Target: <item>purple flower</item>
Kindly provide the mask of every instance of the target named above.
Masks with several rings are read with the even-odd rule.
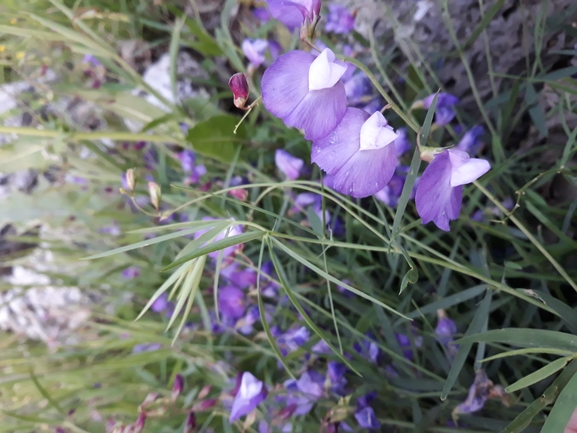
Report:
[[[345,114],[347,102],[344,85],[340,79],[346,71],[346,64],[337,60],[333,52],[326,48],[317,58],[312,54],[297,50],[281,55],[265,72],[262,79],[262,96],[264,105],[271,114],[283,120],[286,125],[304,130],[306,139],[315,140],[325,136],[336,127]]]
[[[473,182],[484,174],[490,169],[490,165],[486,160],[471,158],[467,153],[457,149],[450,149],[437,154],[425,170],[417,187],[415,200],[418,214],[422,217],[423,224],[433,221],[441,230],[450,231],[449,221],[458,218],[462,200],[462,185]]]
[[[132,353],[138,353],[154,351],[158,350],[163,346],[159,343],[141,343],[143,344],[138,344],[133,347]]]
[[[161,313],[167,310],[172,311],[173,307],[173,303],[168,301],[168,296],[167,292],[164,292],[153,302],[150,308],[153,312],[157,313]]]
[[[465,133],[456,147],[456,148],[469,154],[474,155],[478,154],[480,150],[483,143],[480,138],[484,133],[484,129],[482,126],[478,125],[473,127]]]
[[[490,392],[493,385],[492,381],[489,380],[483,369],[476,372],[475,380],[471,387],[470,387],[468,395],[465,401],[457,406],[453,411],[453,413],[460,414],[465,414],[477,412],[482,408],[487,400],[490,396]]]
[[[140,268],[136,266],[130,266],[122,271],[122,276],[126,279],[132,279],[137,278],[140,274]]]
[[[435,123],[440,126],[445,125],[451,122],[455,116],[455,111],[454,113],[453,106],[458,102],[458,98],[456,96],[446,93],[439,93],[437,97],[436,109],[435,118]],[[429,109],[433,101],[435,94],[432,94],[421,101],[422,105],[424,109]]]
[[[297,382],[297,389],[311,401],[316,401],[323,395],[324,391],[324,383],[325,379],[324,376],[315,370],[308,370],[301,375]]]
[[[346,395],[345,386],[347,384],[347,380],[344,376],[347,370],[347,368],[345,364],[335,361],[329,361],[327,367],[327,374],[331,382],[331,390],[337,394],[342,396]]]
[[[172,401],[176,401],[177,399],[182,393],[184,386],[184,379],[182,375],[181,374],[177,374],[174,379],[173,387],[172,391],[171,396]]]
[[[413,342],[412,342],[409,336],[400,333],[396,333],[395,336],[400,348],[402,349],[403,356],[407,359],[413,361],[414,357],[412,346],[412,343],[418,348],[422,346],[422,337],[418,336],[415,336]]]
[[[243,40],[241,47],[243,52],[253,67],[257,68],[264,63],[266,59],[264,54],[266,50],[269,46],[268,41],[261,39],[247,39],[249,38]]]
[[[253,9],[253,15],[262,23],[269,21],[271,17],[269,12],[267,8],[259,7],[257,7]]]
[[[235,325],[239,332],[245,335],[250,334],[254,331],[253,325],[260,320],[260,313],[258,305],[253,305],[247,309],[247,311],[244,317],[240,318]],[[269,319],[271,315],[267,312],[265,312],[265,318]]]
[[[321,221],[323,220],[322,207],[322,196],[318,194],[312,193],[301,193],[296,196],[294,202],[294,206],[290,209],[291,213],[300,212],[305,212],[312,205],[313,210],[318,217]],[[331,220],[331,216],[328,210],[325,210],[324,220],[326,224],[329,224]]]
[[[402,192],[406,178],[405,176],[401,176],[397,174],[394,174],[388,184],[380,191],[374,194],[374,197],[385,204],[390,207],[396,207],[397,204]]]
[[[396,131],[398,136],[395,140],[395,146],[398,156],[400,157],[411,150],[412,146],[410,142],[407,137],[407,131],[405,127],[401,127]]]
[[[277,340],[281,353],[286,356],[287,354],[296,350],[310,339],[310,333],[306,327],[303,326],[298,328],[292,328],[288,330],[283,334],[278,337]]]
[[[359,425],[364,428],[375,429],[380,428],[380,424],[376,417],[373,409],[369,406],[368,406],[356,411],[354,415]]]
[[[398,162],[394,144],[397,135],[380,112],[375,112],[372,116],[361,110],[353,108],[348,108],[341,122],[328,136],[313,142],[311,160],[330,175],[333,175],[333,188],[338,191],[358,198],[367,197],[383,189],[388,183],[393,175]]]
[[[89,64],[94,67],[101,65],[101,63],[97,58],[90,54],[86,54],[83,59],[82,62],[83,63]]]
[[[211,242],[216,242],[223,239],[240,235],[244,232],[243,226],[236,224],[218,234]],[[223,257],[227,257],[233,254],[242,244],[234,245],[224,248],[223,253]],[[215,251],[208,254],[211,259],[215,260],[218,258],[220,251]],[[209,230],[206,230],[201,230],[195,233],[194,239],[197,239]],[[217,219],[209,217],[205,217],[201,220],[206,221],[216,220]]]
[[[205,165],[196,165],[196,156],[192,150],[185,150],[177,154],[181,162],[181,166],[183,171],[188,178],[186,182],[188,184],[194,183],[198,183],[200,177],[204,175],[207,171]]]
[[[243,291],[235,287],[230,286],[228,287],[220,288],[218,291],[218,304],[220,312],[224,315],[234,319],[240,318],[245,313],[245,295]]]
[[[275,153],[275,163],[278,169],[286,176],[287,180],[294,180],[298,178],[302,169],[304,165],[304,161],[301,159],[293,156],[287,152],[281,149],[277,149]]]
[[[268,0],[268,4],[270,15],[284,24],[291,31],[307,23],[314,23],[319,16],[320,12],[321,0],[295,0],[291,1],[287,0]]]
[[[380,350],[377,345],[374,341],[374,336],[370,332],[365,335],[369,338],[364,340],[360,343],[354,343],[353,348],[360,354],[365,357],[369,358],[373,363],[377,363],[378,357],[380,353]]]
[[[227,280],[233,285],[241,289],[244,289],[255,285],[257,281],[257,274],[255,270],[249,268],[245,268],[239,269],[239,265],[236,263],[230,263],[229,265],[221,268],[220,276]]]
[[[267,390],[263,382],[259,380],[249,372],[244,372],[242,375],[240,386],[234,400],[229,419],[230,423],[249,413],[257,407],[260,403],[266,399],[267,394]]]
[[[454,321],[449,318],[443,310],[438,310],[438,320],[435,332],[438,341],[442,344],[447,345],[453,341],[453,337],[457,332],[457,327]],[[455,346],[449,346],[452,347],[457,347]]]
[[[349,105],[355,107],[361,107],[369,102],[373,99],[373,87],[371,82],[364,72],[361,71],[354,74],[347,79],[343,76],[344,85]]]
[[[339,34],[347,34],[354,30],[354,26],[355,16],[345,7],[338,5],[332,4],[328,6],[329,10],[327,17],[327,21],[325,25],[325,31],[334,33]]]

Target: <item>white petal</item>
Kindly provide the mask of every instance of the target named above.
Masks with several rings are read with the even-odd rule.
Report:
[[[347,68],[340,62],[335,62],[335,55],[331,50],[327,48],[320,53],[310,66],[309,73],[309,91],[326,89],[334,86],[344,74]]]
[[[373,150],[380,149],[388,145],[398,138],[398,134],[394,132],[393,128],[389,126],[381,112],[375,112],[370,118],[365,121],[360,130],[360,150]]]
[[[451,178],[450,185],[453,187],[470,183],[476,180],[489,171],[491,167],[488,161],[482,159],[470,158],[463,162],[458,166],[453,165],[451,171]]]

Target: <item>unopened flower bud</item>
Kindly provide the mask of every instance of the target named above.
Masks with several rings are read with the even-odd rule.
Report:
[[[229,86],[233,94],[234,100],[234,105],[238,108],[243,109],[245,106],[247,99],[248,99],[249,89],[247,78],[244,73],[236,73],[230,78],[229,82]]]
[[[146,419],[146,414],[143,412],[141,412],[134,426],[133,432],[136,433],[141,433],[144,428],[145,423]]]
[[[191,433],[196,427],[196,418],[194,412],[189,412],[188,416],[187,417],[183,431],[183,433]]]
[[[161,190],[159,186],[159,185],[154,182],[149,182],[148,185],[151,202],[157,211],[159,209],[159,205],[161,197]]]
[[[327,424],[326,431],[326,433],[338,433],[339,431],[339,424],[338,422],[336,423],[331,423]]]
[[[194,405],[194,409],[198,411],[204,411],[209,409],[213,407],[218,403],[218,399],[214,398],[210,398],[212,399],[208,399],[200,401]]]
[[[156,393],[152,392],[154,393],[149,393],[141,404],[140,407],[140,409],[144,408],[147,406],[148,406],[156,400],[158,396],[158,393]]]
[[[436,148],[423,146],[419,146],[420,156],[421,160],[422,160],[426,162],[432,162],[436,155],[443,152],[444,151],[448,149],[446,148]]]
[[[171,397],[172,397],[172,401],[176,401],[176,400],[181,394],[183,390],[184,382],[183,376],[181,374],[177,374],[175,377]]]
[[[135,185],[134,169],[128,169],[126,172],[126,184],[127,186],[129,191],[134,191]]]
[[[206,397],[209,393],[211,389],[211,386],[209,385],[205,385],[200,391],[198,395],[198,399],[202,399]]]

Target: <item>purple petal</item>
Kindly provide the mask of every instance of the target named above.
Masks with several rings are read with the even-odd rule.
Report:
[[[329,10],[327,17],[327,21],[325,25],[325,31],[334,33],[339,34],[347,34],[354,30],[354,24],[355,18],[348,9],[340,5],[332,4],[328,6]]]
[[[457,146],[457,149],[467,152],[469,154],[474,155],[478,153],[482,145],[480,138],[484,133],[484,128],[479,125],[473,127],[464,134]]]
[[[304,21],[304,15],[294,2],[283,0],[268,0],[268,4],[270,15],[285,25],[291,31],[301,26]]]
[[[380,428],[380,424],[375,415],[374,410],[370,407],[366,407],[356,412],[355,413],[355,417],[360,426],[364,428],[375,429]]]
[[[257,67],[261,65],[265,61],[265,57],[264,53],[268,47],[268,41],[261,39],[246,39],[242,41],[241,47],[243,52],[253,66]]]
[[[267,396],[267,391],[263,382],[259,380],[250,373],[248,372],[243,373],[238,392],[235,397],[229,419],[231,423],[255,409]]]
[[[297,383],[297,389],[304,394],[308,398],[311,400],[317,400],[323,395],[324,391],[324,376],[315,370],[309,370],[302,374]]]
[[[295,50],[280,56],[264,73],[261,84],[263,103],[269,112],[275,116],[284,120],[298,105],[305,97],[308,93],[308,74],[310,66],[315,58],[312,54],[297,50]]]
[[[244,314],[245,308],[245,295],[243,291],[235,287],[225,287],[218,290],[218,303],[221,314],[228,316],[234,319],[238,319]]]
[[[451,166],[451,178],[450,183],[452,187],[454,187],[470,183],[476,180],[490,170],[490,165],[488,161],[482,159],[470,158],[466,152],[456,149],[448,149]]]
[[[302,159],[295,157],[282,149],[278,149],[275,153],[275,163],[280,171],[285,175],[288,180],[295,180],[300,176],[300,172],[304,166],[304,162]]]
[[[417,210],[423,220],[423,224],[433,221],[441,230],[450,231],[449,221],[458,218],[462,200],[462,186],[451,188],[451,164],[448,151],[444,151],[436,156],[425,170],[418,184],[415,198]]]

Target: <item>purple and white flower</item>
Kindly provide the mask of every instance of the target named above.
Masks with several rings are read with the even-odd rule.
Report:
[[[244,372],[241,379],[240,386],[234,400],[229,418],[229,422],[232,422],[249,413],[257,407],[260,403],[266,399],[267,394],[267,390],[263,382],[259,380],[249,372]]]
[[[375,194],[386,186],[392,177],[398,162],[394,142],[398,136],[380,112],[370,115],[362,110],[353,108],[348,108],[342,120],[330,134],[313,142],[311,160],[327,173],[333,176],[333,188],[339,192],[360,198]]]
[[[341,78],[347,69],[346,63],[337,60],[331,49],[326,49],[316,57],[306,52],[297,50],[281,55],[265,72],[262,79],[262,92],[263,104],[271,114],[283,120],[286,125],[304,130],[306,139],[315,140],[324,137],[336,127],[343,117],[347,108],[346,94]]]
[[[441,230],[450,231],[449,221],[458,218],[461,206],[463,185],[474,181],[489,171],[490,165],[488,161],[470,157],[467,153],[457,149],[450,149],[437,154],[424,172],[417,187],[415,200],[418,214],[422,217],[423,224],[433,221]]]

